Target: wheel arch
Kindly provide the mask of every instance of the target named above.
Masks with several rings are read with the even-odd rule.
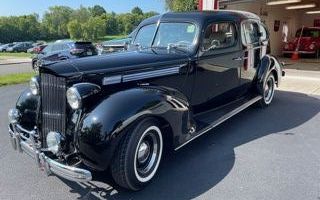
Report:
[[[277,86],[279,87],[281,82],[282,72],[283,67],[281,63],[273,56],[269,55],[265,55],[261,60],[258,67],[256,75],[256,81],[258,85],[261,84],[263,84],[264,81],[267,77],[269,73],[273,73],[274,76],[276,80]]]

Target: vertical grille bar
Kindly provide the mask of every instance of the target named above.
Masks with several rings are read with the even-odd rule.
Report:
[[[59,77],[49,74],[42,73],[40,77],[41,77],[41,97],[42,119],[42,141],[43,147],[46,147],[46,137],[49,132],[52,131],[58,132],[64,134],[66,125],[66,82],[65,78]]]

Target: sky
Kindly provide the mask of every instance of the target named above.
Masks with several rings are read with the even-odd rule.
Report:
[[[0,7],[0,16],[22,15],[36,13],[42,16],[47,9],[51,6],[61,5],[68,6],[72,8],[79,8],[81,4],[86,7],[90,6],[99,5],[103,6],[107,12],[115,11],[113,12],[119,13],[130,12],[133,7],[138,6],[145,12],[150,11],[155,11],[161,13],[165,12],[165,3],[164,5],[165,0],[1,0]]]

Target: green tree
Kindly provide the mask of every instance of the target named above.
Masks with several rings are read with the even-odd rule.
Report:
[[[156,15],[159,15],[159,13],[152,11],[144,13],[144,17],[145,19]]]
[[[4,17],[0,17],[0,42],[6,42],[4,43],[17,41],[36,40],[40,38],[40,23],[38,20],[38,15],[34,14],[30,15],[18,16]]]
[[[95,7],[90,8],[91,13],[93,17],[102,16],[104,14],[106,14],[106,11],[102,6],[98,5],[93,6]]]
[[[72,11],[70,18],[70,20],[76,19],[74,20],[76,20],[80,23],[84,23],[88,21],[88,20],[92,15],[92,14],[88,8],[81,6],[79,7],[81,8]]]
[[[70,35],[71,39],[82,39],[83,35],[82,36],[81,22],[80,24],[78,20],[73,20],[68,23],[68,31]]]
[[[141,15],[143,15],[143,13],[142,9],[138,7],[134,7],[131,11],[132,14]]]
[[[97,5],[91,8],[81,6],[77,9],[71,9],[70,7],[62,6],[58,6],[50,7],[41,20],[37,14],[18,16],[0,17],[0,42],[5,43],[23,41],[47,40],[67,38],[79,39],[96,40],[106,34],[112,35],[121,34],[128,34],[145,19],[158,14],[155,12],[147,12],[145,13],[138,7],[133,8],[130,13],[117,14],[113,12],[111,13],[106,13],[103,7]]]
[[[63,38],[68,37],[68,33],[67,26],[70,19],[70,17],[73,11],[70,7],[62,6],[55,6],[53,7],[49,7],[49,11],[46,12],[43,18],[42,24],[43,22],[45,26],[46,26],[50,36],[53,38]]]
[[[105,21],[100,17],[91,17],[86,23],[82,24],[83,38],[83,39],[88,40],[92,40],[96,41],[99,38],[104,36],[105,34]]]
[[[197,9],[198,1],[199,0],[165,0],[166,6],[167,9],[172,11],[176,11],[180,12],[185,11],[190,11],[195,10]]]
[[[106,27],[106,34],[111,35],[118,34],[119,32],[119,25],[117,24],[117,20],[116,15],[113,11],[112,13],[109,14],[109,13],[102,16],[105,21]]]

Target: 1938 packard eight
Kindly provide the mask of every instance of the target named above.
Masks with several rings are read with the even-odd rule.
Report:
[[[203,12],[168,13],[147,19],[140,24],[133,38],[130,51],[101,56],[96,56],[58,63],[41,67],[39,74],[30,81],[30,87],[21,94],[14,108],[9,111],[9,132],[11,141],[14,148],[29,155],[35,159],[37,165],[49,174],[54,174],[73,181],[91,181],[93,172],[109,170],[116,183],[125,188],[138,191],[148,184],[156,174],[164,149],[172,147],[177,150],[253,104],[259,104],[263,107],[269,106],[274,97],[275,87],[279,85],[284,74],[281,63],[274,57],[267,54],[267,47],[269,43],[268,31],[258,17],[252,13],[233,11],[205,11]]]

